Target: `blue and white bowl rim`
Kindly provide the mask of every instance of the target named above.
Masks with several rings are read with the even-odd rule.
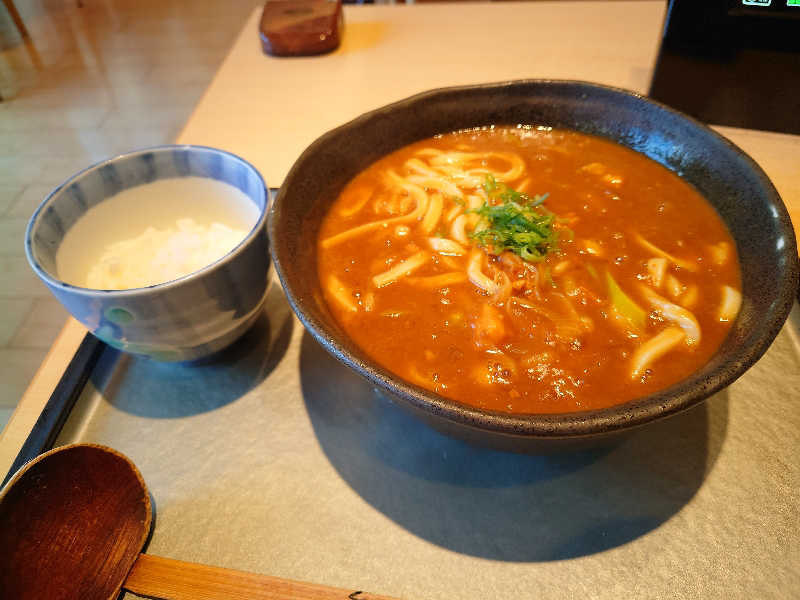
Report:
[[[271,201],[270,191],[262,175],[252,163],[232,152],[208,146],[191,144],[162,144],[154,146],[143,147],[122,153],[94,163],[72,174],[54,188],[37,207],[28,222],[25,234],[25,252],[27,260],[37,275],[49,285],[79,291],[85,295],[108,296],[136,295],[150,292],[155,288],[164,289],[202,276],[209,270],[232,260],[237,251],[251,240],[265,225]],[[44,269],[34,257],[31,242],[34,225],[52,197],[68,184],[90,171],[98,169],[108,164],[127,159],[148,152],[162,152],[176,149],[205,151],[222,154],[243,164],[250,169],[261,182],[265,195],[264,207],[260,209],[259,218],[242,241],[222,257],[199,270],[175,279],[145,287],[120,290],[101,290],[72,285],[57,278]]]

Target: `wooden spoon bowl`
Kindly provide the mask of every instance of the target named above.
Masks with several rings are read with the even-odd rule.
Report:
[[[11,479],[0,497],[0,547],[15,550],[3,553],[0,586],[6,597],[20,600],[81,598],[85,600],[107,600],[119,593],[122,584],[144,545],[151,527],[152,513],[150,498],[140,473],[126,457],[110,449],[92,445],[76,445],[52,450],[26,465]]]

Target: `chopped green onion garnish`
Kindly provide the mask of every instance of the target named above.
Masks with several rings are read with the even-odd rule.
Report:
[[[492,254],[498,255],[509,250],[529,262],[540,262],[551,252],[558,251],[559,231],[552,227],[557,218],[542,207],[537,209],[547,198],[547,194],[531,197],[510,188],[489,174],[483,185],[489,199],[481,207],[467,211],[480,215],[481,221],[471,235],[472,239]]]

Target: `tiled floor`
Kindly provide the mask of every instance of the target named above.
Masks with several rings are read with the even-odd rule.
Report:
[[[173,141],[214,74],[250,12],[261,3],[256,0],[16,0],[16,5],[32,37],[25,44],[5,9],[0,5],[0,138],[0,428],[4,424],[64,322],[66,313],[29,269],[23,251],[24,228],[31,213],[53,187],[80,168],[124,150]]]

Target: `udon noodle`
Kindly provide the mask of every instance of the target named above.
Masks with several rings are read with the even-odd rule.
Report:
[[[610,142],[572,132],[522,126],[515,128],[488,127],[438,136],[402,149],[376,162],[349,183],[324,220],[318,241],[319,275],[328,305],[346,331],[376,361],[414,383],[467,404],[509,412],[566,412],[613,405],[670,385],[702,365],[721,343],[741,304],[739,269],[734,242],[713,209],[691,186],[651,160]]]

